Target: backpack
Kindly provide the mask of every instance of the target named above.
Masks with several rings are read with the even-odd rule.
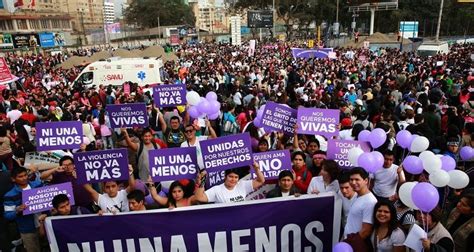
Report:
[[[139,149],[138,149],[136,158],[137,162],[137,168],[138,166],[139,159],[144,149],[144,144],[141,140],[140,142]],[[152,141],[152,142],[154,149],[158,149],[158,146],[156,142],[154,141]]]

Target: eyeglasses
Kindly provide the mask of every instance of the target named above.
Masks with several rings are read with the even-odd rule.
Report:
[[[190,133],[194,131],[195,130],[191,129],[189,130],[185,130],[185,133]]]

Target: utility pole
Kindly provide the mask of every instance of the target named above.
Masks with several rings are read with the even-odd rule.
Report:
[[[82,43],[81,44],[81,49],[83,44],[85,45],[87,44],[87,40],[85,31],[84,20],[84,9],[80,8],[79,10],[78,8],[78,11],[80,14],[81,19],[82,33],[84,39]]]
[[[158,32],[157,44],[159,44],[158,39],[159,37],[161,40],[161,33],[160,22],[160,18],[158,14],[157,18]]]
[[[435,41],[438,42],[439,40],[440,29],[442,18],[442,14],[444,2],[444,0],[441,0],[439,12],[439,14],[437,26]]]
[[[273,37],[276,37],[276,24],[275,26],[276,21],[275,23],[276,17],[275,1],[276,0],[273,0],[273,4],[272,7],[273,5],[272,11],[273,9]]]

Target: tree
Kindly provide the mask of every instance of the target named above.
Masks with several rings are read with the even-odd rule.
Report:
[[[125,11],[125,17],[127,22],[132,23],[144,28],[154,27],[158,26],[158,16],[160,19],[160,25],[175,25],[186,24],[193,27],[195,23],[195,18],[191,8],[188,5],[184,4],[182,0],[133,0],[129,7]]]

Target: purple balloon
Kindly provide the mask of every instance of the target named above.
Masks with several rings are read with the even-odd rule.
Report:
[[[209,100],[210,108],[208,112],[210,112],[207,114],[214,114],[220,111],[221,105],[218,101],[214,100],[211,100],[210,102]]]
[[[216,93],[212,91],[210,93],[209,91],[206,95],[206,99],[210,102],[213,101],[217,101],[217,97],[218,98]]]
[[[365,152],[360,155],[358,159],[358,165],[363,168],[369,173],[375,173],[375,172],[377,169],[375,165],[376,165],[376,161],[374,155],[371,154],[373,153]]]
[[[200,112],[198,110],[196,106],[192,106],[188,108],[188,112],[191,117],[194,118],[198,118],[200,116]]]
[[[470,160],[474,155],[474,151],[472,147],[468,146],[465,146],[461,148],[460,152],[460,156],[463,161]]]
[[[364,130],[360,132],[358,136],[358,140],[361,141],[369,141],[370,135],[370,131],[366,130]]]
[[[408,172],[415,175],[417,174],[421,174],[422,173],[424,169],[422,160],[418,157],[417,156],[409,155],[404,159],[403,164],[404,169]]]
[[[425,182],[420,182],[413,187],[411,195],[412,197],[412,201],[414,202],[415,206],[419,208],[421,211],[426,212],[426,213],[431,211],[438,205],[439,199],[439,194],[437,190],[432,184]]]
[[[377,128],[373,130],[370,135],[369,138],[370,143],[373,148],[377,148],[384,144],[386,140],[387,136],[385,131],[384,130],[380,128]]]
[[[197,105],[196,106],[198,111],[202,114],[208,114],[209,112],[213,112],[210,104],[206,99],[202,98],[200,103]]]
[[[375,161],[374,168],[375,166],[377,170],[382,168],[384,163],[384,157],[381,153],[377,151],[373,151],[372,153],[371,151],[371,155],[374,157]]]
[[[208,117],[209,120],[214,120],[218,118],[220,113],[219,114],[219,110],[218,112],[210,115]]]
[[[332,251],[335,252],[353,252],[353,249],[348,243],[344,242],[340,242],[338,243],[334,246]]]
[[[404,167],[406,171],[412,174],[421,174],[423,171],[423,162],[420,158],[416,156],[410,155],[411,156],[407,156],[403,162],[403,169]]]
[[[442,164],[441,168],[446,171],[448,172],[455,169],[456,167],[456,162],[452,157],[448,156],[443,156],[441,157],[440,157]]]
[[[412,135],[409,131],[405,130],[401,130],[403,131],[398,132],[396,136],[396,140],[399,146],[400,146],[405,149],[409,148],[411,144],[412,140]]]

